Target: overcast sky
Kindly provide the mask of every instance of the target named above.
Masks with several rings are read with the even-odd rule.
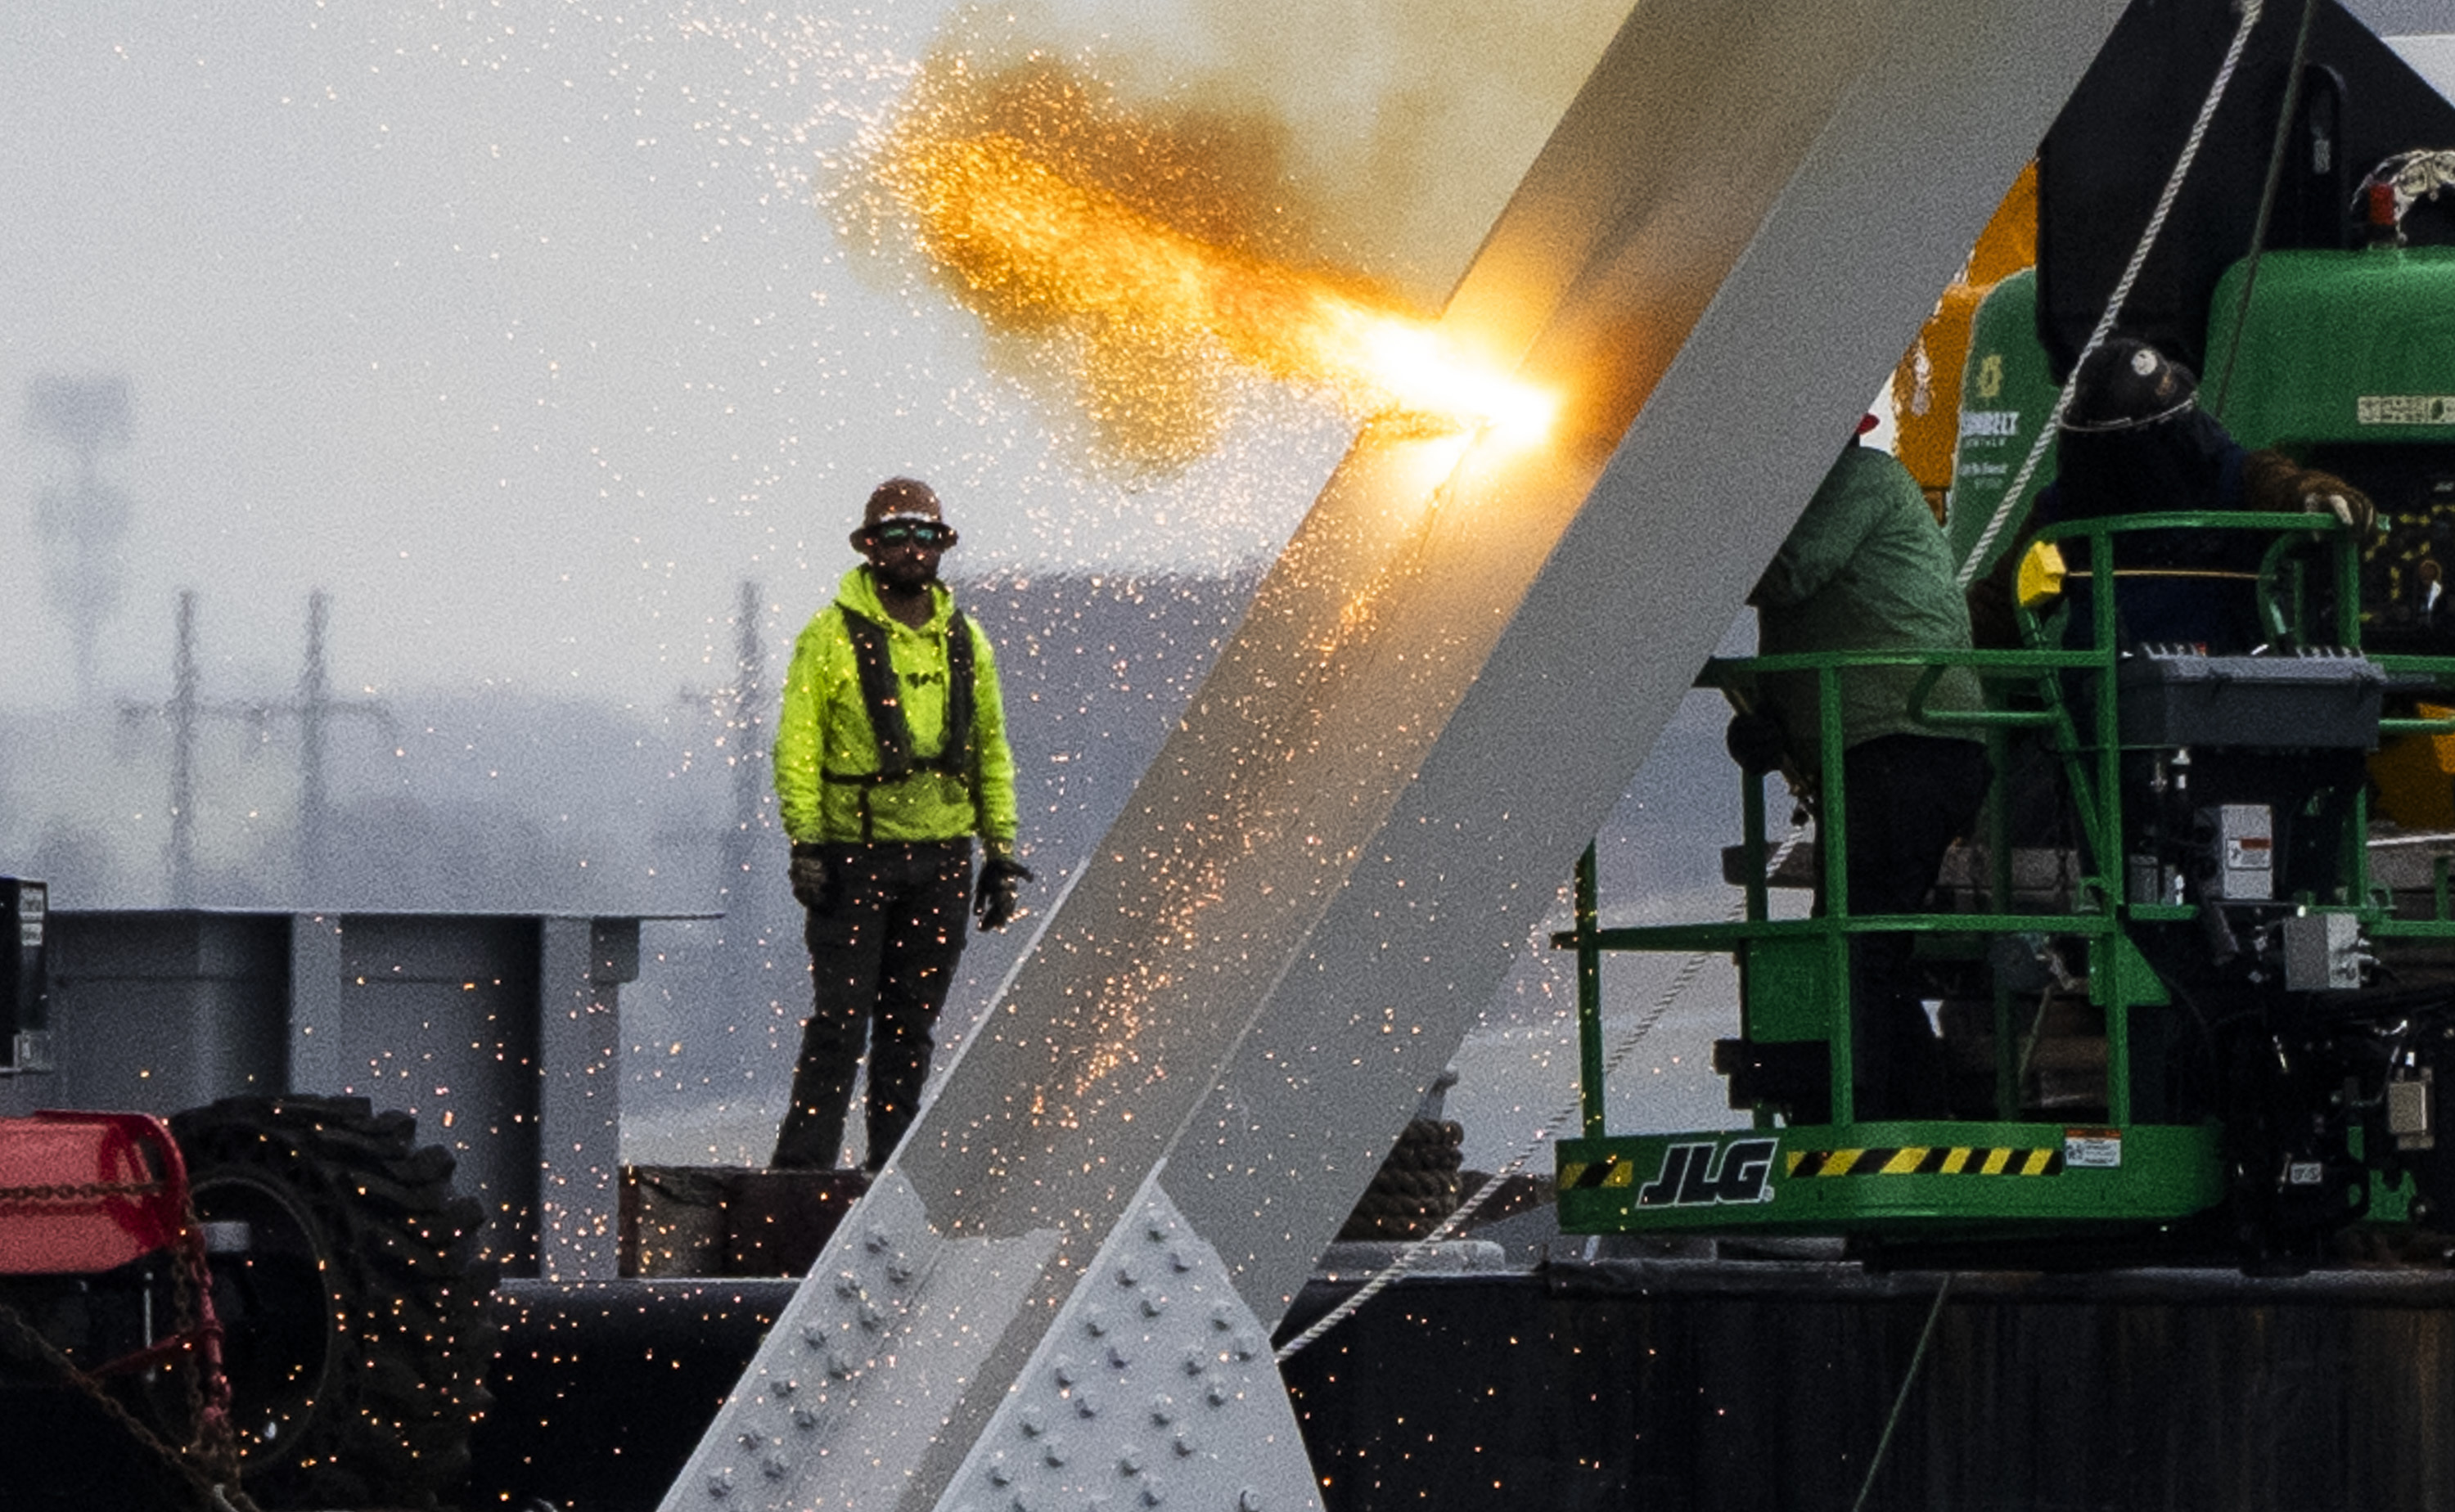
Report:
[[[165,694],[174,593],[196,589],[209,693],[276,693],[295,678],[308,590],[334,593],[333,670],[344,687],[395,691],[485,682],[646,701],[725,666],[737,581],[763,583],[779,644],[831,591],[859,499],[883,474],[912,471],[940,483],[966,536],[955,568],[1214,566],[1267,555],[1300,515],[1348,439],[1339,418],[1294,397],[1267,397],[1189,475],[1132,490],[1086,472],[1064,426],[984,366],[977,327],[927,287],[885,288],[856,275],[815,197],[862,128],[888,109],[952,10],[943,0],[819,6],[803,18],[760,22],[761,8],[686,0],[630,8],[544,0],[324,4],[321,0],[9,0],[0,24],[0,706],[60,705],[72,696],[71,637],[46,595],[36,497],[68,476],[69,453],[28,418],[28,385],[46,375],[124,374],[132,430],[103,469],[129,502],[118,608],[97,648],[99,694]],[[1055,0],[1014,24],[1022,41],[1108,49],[1122,73],[1161,94],[1203,74],[1239,74],[1288,123],[1316,182],[1349,186],[1338,236],[1361,263],[1434,305],[1602,44],[1625,0],[1555,0],[1539,29],[1469,0]],[[2374,0],[2360,7],[2385,31],[2455,29],[2455,0]],[[1358,135],[1402,121],[1424,181]]]
[[[45,593],[36,497],[68,477],[71,454],[28,416],[28,384],[46,375],[125,374],[132,428],[103,472],[128,497],[123,605],[100,639],[99,693],[167,693],[173,595],[197,589],[208,693],[278,692],[296,676],[309,589],[333,592],[333,672],[347,688],[487,682],[644,700],[729,662],[737,581],[764,584],[780,644],[831,592],[861,499],[881,476],[913,472],[939,483],[966,537],[950,568],[1215,566],[1266,556],[1303,513],[1350,434],[1340,418],[1298,397],[1263,394],[1216,456],[1181,477],[1129,488],[1088,472],[1062,424],[983,364],[978,328],[933,291],[857,276],[816,196],[862,127],[891,106],[952,9],[942,0],[818,8],[806,19],[757,22],[758,7],[660,0],[636,10],[542,0],[326,5],[319,0],[14,0],[0,9],[0,705],[58,704],[71,696],[72,642]],[[1020,41],[1112,48],[1154,89],[1253,61],[1252,47],[1301,50],[1303,29],[1221,21],[1249,5],[1076,3],[1025,15]],[[1520,63],[1449,92],[1516,118],[1481,132],[1480,192],[1410,273],[1434,302],[1611,30],[1610,0],[1582,0],[1534,88]],[[1315,55],[1351,75],[1308,97],[1352,118],[1411,71],[1403,50],[1351,44],[1385,0],[1311,28]]]

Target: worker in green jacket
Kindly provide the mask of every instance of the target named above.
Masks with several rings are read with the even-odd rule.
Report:
[[[829,1168],[836,1162],[864,1035],[868,1040],[867,1169],[879,1171],[912,1122],[934,1052],[934,1029],[965,940],[967,907],[983,929],[1002,929],[1017,912],[1020,884],[1032,876],[1017,859],[1014,774],[992,644],[960,611],[937,574],[943,554],[958,541],[932,489],[916,479],[891,478],[873,492],[851,543],[866,559],[842,576],[836,599],[807,624],[796,642],[773,746],[774,777],[796,897],[804,905],[815,1004],[804,1031],[790,1100],[771,1163],[778,1168]],[[973,879],[973,837],[984,845],[977,887]]]
[[[1955,651],[1971,647],[1970,620],[1943,533],[1912,475],[1892,454],[1853,438],[1827,475],[1749,597],[1758,612],[1758,652],[1764,655],[1845,651]],[[1858,917],[1923,912],[1945,851],[1972,829],[1990,780],[1983,744],[1918,722],[1909,697],[1924,668],[1843,669],[1839,680],[1847,909]],[[1949,1106],[1942,1049],[1923,1007],[1912,963],[1912,936],[1889,933],[1857,937],[1853,951],[1854,1110],[1857,1119],[1943,1117]],[[1785,759],[1813,785],[1820,767],[1819,707],[1814,674],[1765,675],[1761,707],[1733,721],[1731,751],[1751,770],[1767,771]],[[1963,667],[1945,672],[1924,702],[1929,710],[1982,708],[1976,675]]]

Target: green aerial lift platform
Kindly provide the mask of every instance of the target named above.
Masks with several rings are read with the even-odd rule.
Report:
[[[2323,515],[2171,514],[2070,523],[2039,532],[2019,560],[2023,650],[1765,656],[1710,662],[1698,682],[1746,699],[1759,675],[1812,674],[1822,699],[1820,769],[1793,776],[1817,814],[1816,842],[1776,846],[1768,836],[1763,778],[1743,778],[1744,837],[1725,864],[1745,901],[1730,921],[1620,929],[1600,927],[1592,851],[1579,870],[1575,927],[1554,937],[1579,959],[1584,1120],[1556,1152],[1561,1221],[1569,1232],[1840,1235],[1872,1251],[1911,1245],[2102,1246],[2110,1253],[2232,1251],[2247,1263],[2308,1263],[2353,1225],[2425,1225],[2455,1200],[2445,1093],[2455,1017],[2446,859],[2419,886],[2390,887],[2373,872],[2374,751],[2433,740],[2455,727],[2455,660],[2428,617],[2455,495],[2455,401],[2419,402],[2455,340],[2455,252],[2384,247],[2279,254],[2250,298],[2240,269],[2219,288],[2211,348],[2240,346],[2231,380],[2238,438],[2327,467],[2373,493],[2381,523],[2362,535]],[[1864,917],[1847,898],[1839,677],[1852,666],[1924,667],[1912,708],[1934,731],[1984,738],[1997,775],[1981,833],[1948,857],[1929,914]],[[1607,1126],[1600,959],[1613,950],[1729,954],[1740,972],[1739,1021],[1714,1058],[1748,1128],[1631,1132]],[[2120,643],[2115,601],[2060,562],[2109,560],[2110,536],[2176,528],[2262,536],[2259,571],[2238,586],[2255,599],[2266,643],[2249,656]],[[1877,932],[1908,932],[1954,1074],[1950,1119],[1866,1119],[1853,1106],[1852,941]],[[2059,844],[2014,834],[2006,792],[2046,781],[2061,794]],[[1974,668],[1989,694],[1983,711],[1925,711],[1919,702],[1949,665]],[[1775,909],[1782,884],[1813,887],[1814,908]]]

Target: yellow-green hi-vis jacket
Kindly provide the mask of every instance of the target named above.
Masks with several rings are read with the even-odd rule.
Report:
[[[932,587],[933,615],[918,629],[896,622],[880,601],[868,569],[862,565],[846,572],[835,601],[814,616],[796,640],[773,747],[774,780],[783,827],[793,842],[938,841],[978,835],[994,845],[1010,848],[1017,833],[1013,759],[1006,736],[993,647],[976,626],[962,620],[970,640],[973,697],[970,773],[943,769],[949,714],[949,635],[958,621],[952,595],[942,586]],[[880,626],[897,688],[896,701],[910,734],[912,768],[901,777],[880,782],[881,746],[863,696],[859,657],[845,614],[862,615]]]

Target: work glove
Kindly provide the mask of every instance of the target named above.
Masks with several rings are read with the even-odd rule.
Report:
[[[793,894],[805,909],[818,913],[825,908],[833,878],[830,865],[821,845],[813,842],[793,842],[788,871]]]
[[[2302,501],[2303,512],[2313,514],[2331,514],[2343,524],[2360,534],[2366,534],[2374,529],[2376,514],[2374,503],[2358,489],[2327,474],[2314,473],[2308,474]]]
[[[1033,879],[1033,873],[1004,851],[992,849],[984,861],[977,883],[973,907],[979,927],[984,930],[1002,930],[1018,912],[1020,883]]]
[[[1744,772],[1754,777],[1780,769],[1788,748],[1786,734],[1778,719],[1765,714],[1751,711],[1735,714],[1726,730],[1726,750]]]
[[[2243,486],[2250,508],[2333,515],[2341,524],[2364,534],[2375,528],[2376,510],[2372,501],[2355,486],[2331,474],[2300,466],[2279,451],[2264,449],[2249,454],[2242,462]]]

